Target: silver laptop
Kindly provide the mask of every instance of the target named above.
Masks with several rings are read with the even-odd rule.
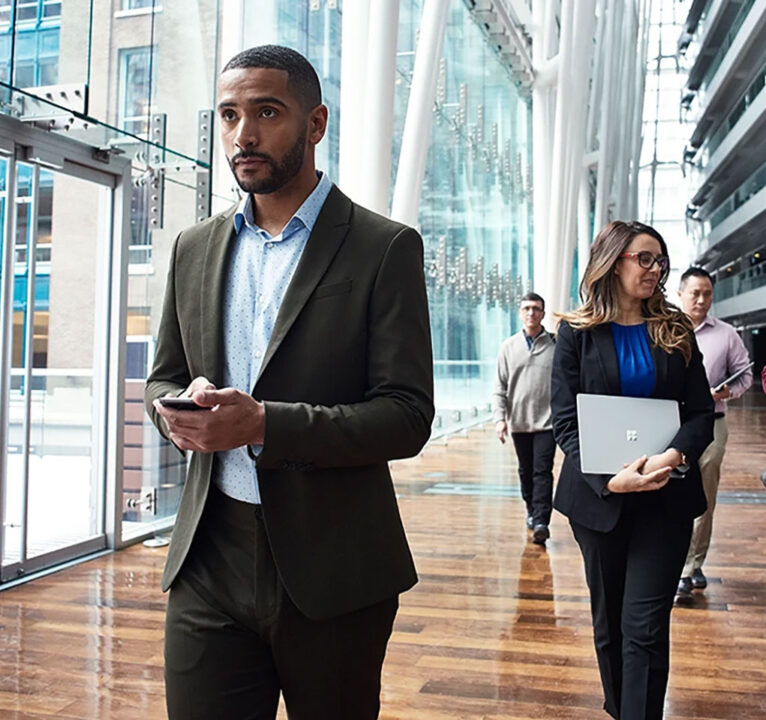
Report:
[[[665,451],[680,427],[678,402],[671,400],[591,394],[577,394],[577,407],[581,465],[581,472],[615,474],[625,465],[645,454],[650,456]]]

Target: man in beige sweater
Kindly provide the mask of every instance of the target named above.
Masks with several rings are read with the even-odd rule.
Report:
[[[521,299],[520,310],[523,329],[503,342],[499,351],[493,401],[493,415],[499,440],[504,444],[510,431],[518,460],[521,493],[527,507],[527,527],[533,531],[532,538],[535,543],[543,545],[550,535],[549,528],[552,506],[553,475],[552,470],[555,446],[552,430],[550,402],[550,385],[555,339],[542,326],[545,310],[544,300],[540,295],[530,292]]]

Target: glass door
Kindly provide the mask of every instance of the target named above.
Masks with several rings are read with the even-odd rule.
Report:
[[[91,172],[66,158],[66,139],[56,139],[62,154],[38,153],[37,148],[12,140],[0,160],[0,216],[2,220],[2,362],[3,378],[0,400],[2,465],[0,475],[0,583],[106,548],[109,516],[106,507],[108,398],[113,246],[115,176],[100,172]]]

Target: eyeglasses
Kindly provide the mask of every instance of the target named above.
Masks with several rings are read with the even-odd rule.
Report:
[[[656,262],[661,273],[666,271],[669,266],[669,257],[665,255],[654,256],[650,251],[639,251],[637,252],[629,252],[623,253],[618,257],[623,258],[637,258],[639,266],[645,269],[651,269]]]
[[[545,311],[539,306],[520,306],[520,312],[525,313],[523,312],[534,313],[541,313]]]

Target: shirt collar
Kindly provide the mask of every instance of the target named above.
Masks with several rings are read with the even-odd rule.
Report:
[[[523,327],[522,332],[525,338],[529,344],[533,343],[537,339],[542,337],[547,332],[543,326],[538,334],[534,336],[529,335]]]
[[[291,234],[290,230],[296,229],[296,223],[302,224],[310,233],[332,187],[332,183],[325,172],[317,171],[319,181],[314,189],[294,214],[285,226],[282,235],[287,235]],[[266,233],[255,224],[254,216],[253,197],[249,192],[240,202],[234,217],[235,230],[238,235],[241,231],[244,224],[257,232]]]
[[[707,326],[713,327],[716,323],[715,322],[715,318],[713,318],[709,313],[702,322],[695,328],[695,332],[698,332]]]

